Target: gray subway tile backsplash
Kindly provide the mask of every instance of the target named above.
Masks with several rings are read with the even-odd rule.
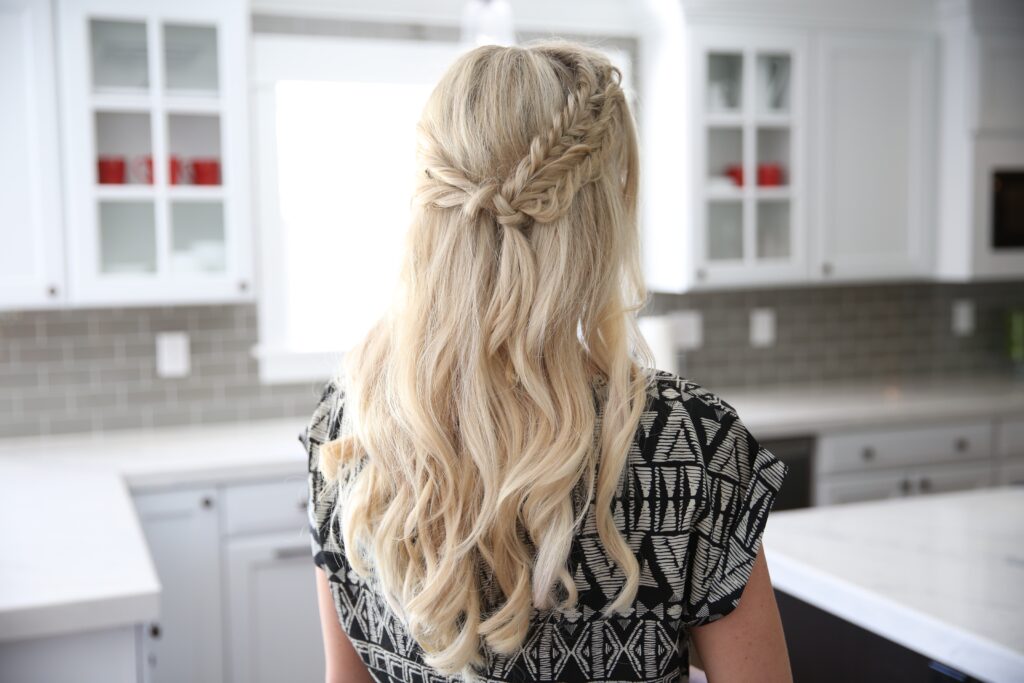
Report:
[[[300,422],[312,412],[321,384],[315,381],[269,386],[259,384],[256,362],[248,351],[257,341],[257,313],[255,305],[208,306],[0,312],[0,437],[264,419],[293,416]],[[655,314],[685,308],[703,312],[704,347],[684,354],[685,375],[710,387],[771,385],[777,383],[954,375],[999,375],[1013,371],[1006,353],[1006,311],[1024,308],[1024,282],[959,284],[898,284],[710,292],[681,295],[654,293],[645,312]],[[162,379],[156,376],[155,333],[179,330],[189,333],[192,374],[184,378]],[[768,306],[776,311],[777,337],[775,346],[753,349],[748,342],[749,310]],[[954,338],[950,326],[951,305],[958,297],[974,300],[977,328],[971,337]]]

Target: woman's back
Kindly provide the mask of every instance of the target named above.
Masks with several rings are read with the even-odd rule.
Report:
[[[640,583],[630,611],[606,618],[602,612],[621,590],[626,577],[607,553],[597,533],[594,500],[573,537],[567,566],[578,591],[577,609],[533,611],[527,636],[518,652],[507,656],[485,649],[484,681],[685,681],[689,661],[687,629],[716,621],[735,609],[753,569],[767,517],[788,467],[758,443],[729,404],[701,386],[665,371],[653,371],[645,407],[611,504],[615,524],[640,564]],[[336,513],[337,489],[327,486],[318,468],[319,446],[338,437],[345,408],[345,392],[336,380],[328,383],[301,438],[307,452],[309,467],[309,518],[315,564],[326,572],[338,619],[360,658],[377,681],[455,681],[424,664],[421,650],[378,589],[352,569],[345,555]],[[573,495],[576,513],[584,499],[582,481]],[[607,388],[599,378],[593,386],[597,393]]]

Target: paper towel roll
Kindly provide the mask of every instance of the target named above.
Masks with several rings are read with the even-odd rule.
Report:
[[[671,316],[664,315],[660,316],[642,316],[638,318],[638,325],[641,332],[654,354],[656,368],[677,374],[681,374],[679,364],[674,320]]]

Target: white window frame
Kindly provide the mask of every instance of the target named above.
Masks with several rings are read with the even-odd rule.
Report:
[[[274,86],[281,80],[381,82],[398,67],[411,82],[435,82],[462,49],[457,43],[303,36],[268,35],[253,36],[253,155],[256,167],[255,215],[258,223],[259,247],[258,326],[259,340],[253,352],[258,360],[260,381],[265,384],[296,382],[326,378],[340,361],[344,352],[302,352],[287,347],[285,336],[287,316],[286,260],[280,256],[284,245],[278,199],[278,165],[274,110]],[[410,50],[417,51],[418,60],[407,60]],[[394,283],[373,283],[369,286],[390,286]]]
[[[252,351],[258,362],[260,382],[265,384],[290,383],[325,379],[338,365],[345,352],[305,352],[287,347],[286,336],[288,311],[286,298],[287,260],[282,257],[284,244],[278,195],[278,166],[274,108],[275,84],[281,80],[378,82],[391,80],[397,68],[409,82],[436,82],[447,67],[467,46],[452,42],[300,35],[255,34],[252,43],[252,141],[255,170],[254,215],[257,223],[258,245],[258,342]],[[599,46],[623,71],[623,85],[632,105],[636,103],[632,57],[627,51],[611,46]],[[419,52],[418,60],[405,59],[411,49]],[[390,286],[394,283],[377,283],[373,286]]]

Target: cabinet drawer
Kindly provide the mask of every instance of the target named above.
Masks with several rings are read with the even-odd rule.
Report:
[[[843,473],[819,477],[815,492],[815,505],[825,505],[940,493],[988,487],[994,482],[991,461],[967,464],[946,464],[881,470],[864,473]]]
[[[306,479],[297,479],[284,480],[276,479],[271,481],[231,485],[226,487],[224,493],[224,534],[231,535],[302,529],[307,525],[307,512],[308,484]]]
[[[1000,456],[1005,458],[1018,457],[1024,457],[1024,418],[1007,418],[997,423],[997,433],[998,451]]]
[[[819,440],[817,470],[821,473],[864,471],[880,468],[984,459],[992,457],[992,426],[990,422],[982,421],[904,429],[827,435]]]

